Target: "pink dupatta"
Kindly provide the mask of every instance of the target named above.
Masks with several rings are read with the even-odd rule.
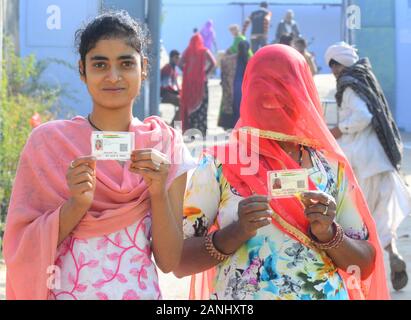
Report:
[[[32,299],[39,300],[48,299],[49,290],[47,286],[55,262],[58,243],[59,223],[59,211],[70,195],[66,182],[66,173],[71,161],[81,156],[91,155],[90,137],[92,129],[85,118],[77,117],[70,121],[54,121],[41,126],[33,131],[21,155],[8,212],[4,241],[4,253],[7,270],[6,299]],[[116,161],[97,162],[97,183],[94,201],[90,209],[72,233],[75,238],[92,238],[110,234],[133,224],[145,216],[150,211],[150,200],[148,190],[143,178],[128,171],[129,161],[123,167]],[[180,163],[183,147],[181,135],[166,125],[159,117],[151,117],[142,122],[135,118],[130,126],[129,131],[136,133],[136,149],[147,148],[154,148],[166,154],[173,164],[170,169],[168,188],[177,169],[176,163]]]

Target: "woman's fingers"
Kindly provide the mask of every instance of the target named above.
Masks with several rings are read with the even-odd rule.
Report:
[[[129,171],[135,174],[141,175],[146,178],[150,178],[151,179],[157,177],[157,176],[159,172],[151,170],[152,169],[148,169],[142,168],[144,169],[135,168],[131,166],[130,165]]]
[[[66,178],[68,187],[72,196],[78,197],[82,195],[87,192],[93,192],[96,184],[95,172],[96,168],[96,157],[81,157],[71,162],[70,166],[67,172]]]
[[[93,171],[96,167],[96,158],[91,156],[87,156],[85,157],[81,157],[71,162],[70,169],[74,169],[81,165],[85,165],[89,166]]]
[[[272,214],[270,211],[266,210],[267,211],[263,211],[251,213],[246,216],[247,221],[250,222],[262,221],[263,220],[271,219],[272,215]]]
[[[328,205],[336,201],[331,196],[323,192],[318,191],[316,192],[310,192],[302,193],[301,196],[301,200],[306,207],[312,206],[313,204],[320,203],[326,205]]]
[[[329,201],[331,197],[327,194],[323,192],[319,191],[312,191],[308,192],[305,192],[301,194],[301,201],[311,203],[315,203],[320,202],[324,204],[325,204]]]
[[[88,173],[91,177],[95,176],[96,161],[94,157],[84,157],[73,160],[67,172],[66,177],[68,183],[73,183],[73,179],[78,176],[82,176],[84,173]]]
[[[157,171],[150,169],[143,168],[143,169],[136,168],[130,167],[129,170],[131,172],[142,176],[151,180],[157,180],[166,177],[168,174],[168,170],[169,170],[167,165],[161,165],[160,169]]]
[[[159,171],[161,167],[161,164],[157,163],[153,163],[151,160],[138,160],[140,161],[133,162],[130,167],[134,169],[148,169],[154,171]]]
[[[238,210],[239,214],[243,215],[244,214],[248,214],[253,212],[260,211],[270,210],[270,207],[268,201],[268,197],[266,196],[253,196],[248,198],[241,201],[238,205]]]
[[[307,215],[307,218],[310,224],[317,222],[330,225],[334,222],[334,218],[330,216],[324,215],[320,213],[312,213]]]
[[[142,175],[146,179],[155,180],[165,176],[168,172],[170,166],[166,156],[162,153],[154,149],[142,149],[133,151],[131,157],[132,164],[130,166],[129,171],[133,173]]]
[[[271,220],[273,212],[269,204],[269,197],[265,196],[254,195],[239,202],[238,208],[239,222],[248,233],[254,236],[258,229],[262,228],[271,224]]]
[[[155,149],[142,149],[140,150],[136,150],[132,152],[131,159],[133,162],[142,161],[148,161],[148,160],[155,163],[162,163],[169,164],[169,162],[166,155]]]
[[[80,184],[84,182],[89,182],[93,183],[94,181],[94,176],[87,172],[84,172],[76,176],[71,178],[69,182],[70,184],[75,185]]]
[[[315,221],[325,221],[323,222],[329,221],[333,222],[336,216],[336,207],[334,202],[330,202],[328,206],[320,202],[313,204],[305,208],[305,214],[310,222]]]
[[[92,191],[93,189],[93,184],[90,182],[84,182],[80,184],[78,184],[72,187],[72,190],[73,192],[78,194],[82,194],[88,191]]]
[[[168,173],[169,169],[169,165],[165,164],[162,164],[157,166],[151,163],[140,163],[142,161],[139,161],[139,163],[133,163],[130,166],[129,171],[134,173],[137,174],[141,174],[146,175],[148,174],[153,177],[157,177],[159,175],[164,175]]]
[[[249,197],[239,202],[240,205],[245,205],[256,202],[260,202],[267,203],[269,202],[269,198],[266,196],[255,195],[250,197]]]
[[[244,214],[249,214],[255,212],[266,211],[270,210],[270,207],[268,203],[260,202],[254,202],[242,206],[241,209],[241,213]]]
[[[267,220],[257,221],[259,222],[254,222],[255,226],[255,227],[257,230],[266,226],[270,225],[271,223],[271,221],[266,219]]]
[[[92,169],[87,165],[82,165],[72,170],[71,176],[78,176],[83,174],[86,173],[91,174],[89,175],[94,176],[95,172],[93,169]]]
[[[73,169],[69,169],[67,176],[68,177],[75,178],[73,177],[79,176],[85,173],[87,173],[91,175],[91,176],[95,176],[95,170],[91,169],[88,165],[81,165]]]
[[[143,176],[143,178],[147,178],[151,180],[153,180],[157,178],[158,176],[158,172],[155,172],[149,169],[130,169],[130,171],[136,174]]]
[[[306,214],[313,213],[320,213],[325,215],[326,213],[327,215],[330,214],[335,213],[335,209],[333,205],[330,202],[330,205],[328,206],[319,203],[308,207],[306,207],[305,212]]]
[[[331,203],[327,206],[321,203],[318,203],[305,208],[305,214],[309,220],[310,221],[329,221],[333,222],[336,216],[336,206],[334,202],[329,202]]]
[[[306,192],[301,194],[302,198],[305,199],[310,199],[315,200],[319,202],[326,203],[329,198],[330,198],[329,195],[323,192],[319,191],[309,191],[311,192]]]
[[[269,198],[266,196],[255,195],[243,200],[239,204],[238,212],[240,221],[245,227],[246,230],[250,230],[252,233],[263,227],[268,226],[271,222],[272,212],[271,208],[269,204]]]

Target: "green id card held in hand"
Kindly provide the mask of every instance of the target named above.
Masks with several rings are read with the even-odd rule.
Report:
[[[92,132],[91,139],[91,143],[92,155],[98,160],[109,160],[126,161],[131,159],[131,153],[134,149],[135,141],[135,136],[134,132]]]
[[[299,169],[297,170],[288,170],[272,171],[268,172],[268,193],[271,198],[285,198],[292,197],[305,192],[309,191],[308,174],[308,169]]]

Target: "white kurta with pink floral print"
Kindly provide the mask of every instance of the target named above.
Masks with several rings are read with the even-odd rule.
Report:
[[[107,236],[85,239],[80,239],[69,237],[59,245],[55,264],[60,273],[54,272],[53,288],[50,293],[50,299],[67,300],[157,300],[162,298],[158,282],[158,276],[156,266],[152,260],[151,241],[151,215],[148,211],[146,216],[136,223],[124,229]],[[179,165],[177,171],[172,180],[194,168],[195,164],[187,148],[184,148],[184,163]]]
[[[56,265],[61,269],[61,277],[55,283],[56,288],[51,292],[51,299],[66,300],[98,299],[103,300],[113,300],[162,299],[158,284],[158,277],[155,264],[151,260],[150,236],[151,222],[150,216],[146,216],[135,224],[116,233],[102,237],[84,240],[71,237],[66,239],[59,247]]]

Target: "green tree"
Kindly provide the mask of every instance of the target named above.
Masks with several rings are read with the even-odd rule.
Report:
[[[65,64],[68,68],[73,68],[66,63],[56,60],[47,60],[37,61],[34,55],[26,57],[19,57],[15,52],[15,48],[11,40],[5,37],[4,46],[3,62],[1,67],[2,79],[0,86],[0,241],[1,241],[5,219],[20,154],[31,132],[32,128],[30,122],[31,117],[36,113],[40,114],[42,122],[44,122],[54,119],[58,113],[61,114],[61,105],[58,100],[63,96],[69,96],[62,87],[49,85],[41,80],[43,73],[51,63]]]

